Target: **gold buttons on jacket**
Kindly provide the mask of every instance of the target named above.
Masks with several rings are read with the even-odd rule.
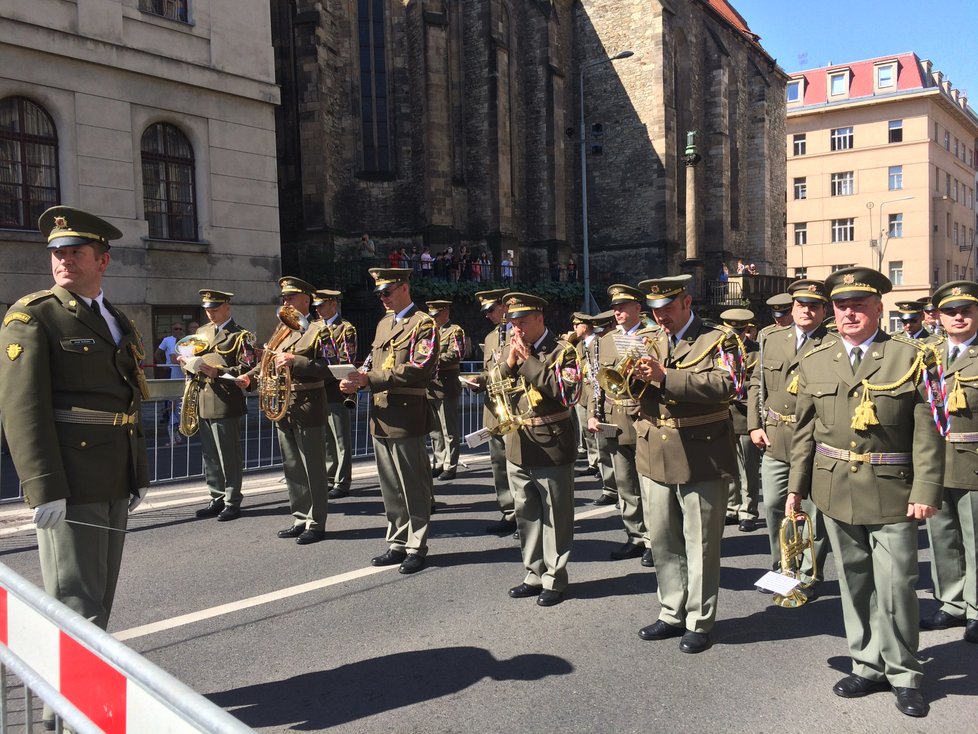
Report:
[[[85,441],[81,441],[80,444],[81,447],[85,447],[87,446],[87,442]]]
[[[854,465],[850,467],[850,471],[853,473],[857,472],[858,470],[858,466]]]
[[[667,440],[667,436],[666,434],[662,434],[661,437],[662,440]]]
[[[850,444],[851,448],[855,448],[857,444],[856,443],[855,441],[851,441]]]

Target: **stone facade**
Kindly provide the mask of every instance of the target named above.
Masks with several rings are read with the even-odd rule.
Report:
[[[0,82],[0,100],[22,99],[42,109],[50,119],[57,139],[57,189],[54,202],[87,209],[116,225],[125,235],[113,245],[106,283],[106,295],[133,317],[146,340],[149,355],[171,320],[198,318],[199,290],[204,285],[236,292],[236,316],[244,325],[270,327],[280,268],[280,249],[274,111],[280,95],[275,85],[268,5],[264,0],[192,0],[188,3],[155,3],[151,0],[5,0],[0,25],[0,53],[5,71]],[[196,227],[180,239],[151,236],[146,216],[141,145],[144,132],[157,122],[172,125],[184,135],[192,150]],[[0,230],[0,312],[22,295],[51,285],[50,265],[34,218]],[[166,16],[164,8],[188,8],[186,19]]]

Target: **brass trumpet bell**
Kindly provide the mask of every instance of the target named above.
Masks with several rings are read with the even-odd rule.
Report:
[[[812,580],[801,583],[786,595],[774,594],[772,600],[775,605],[785,608],[797,608],[808,602],[808,596],[802,591],[811,587],[817,574],[814,546],[814,534],[811,519],[806,513],[798,512],[786,516],[782,522],[779,531],[781,551],[781,574],[793,578],[798,578],[805,553],[809,553],[812,563]],[[798,521],[803,521],[800,527]]]
[[[209,345],[208,341],[202,336],[195,334],[189,334],[176,342],[175,349],[180,356],[197,356],[206,351]]]

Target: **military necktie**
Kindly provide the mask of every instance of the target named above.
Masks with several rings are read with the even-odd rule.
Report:
[[[99,305],[98,301],[93,299],[90,306],[96,318],[100,323],[104,325],[107,330],[111,333],[111,329],[109,329],[108,323],[103,314]]]
[[[960,346],[954,345],[951,350],[948,358],[947,365],[950,366],[955,360],[959,356]]]
[[[800,339],[796,345],[796,354],[799,353],[807,341],[808,337],[807,333],[803,333]]]
[[[854,374],[857,372],[862,360],[862,350],[860,347],[856,347],[851,351],[852,363],[852,369]]]

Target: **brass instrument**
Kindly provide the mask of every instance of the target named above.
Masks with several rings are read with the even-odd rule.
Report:
[[[490,371],[486,385],[487,399],[492,410],[498,422],[497,427],[488,430],[494,435],[501,436],[520,428],[526,420],[532,417],[534,401],[524,377],[520,376],[517,380],[510,377],[504,377],[498,365],[494,365]],[[517,407],[520,397],[526,395],[529,407],[524,413],[520,413]]]
[[[292,306],[285,304],[277,309],[276,314],[280,323],[270,339],[265,345],[260,364],[258,380],[259,407],[266,417],[275,423],[283,419],[295,397],[292,388],[292,372],[290,367],[276,367],[274,363],[277,351],[284,341],[294,332],[304,333],[309,327],[307,319]]]
[[[618,361],[611,367],[603,367],[598,370],[597,380],[601,388],[613,399],[622,399],[626,396],[633,400],[640,400],[647,388],[649,383],[643,382],[636,395],[632,387],[634,369],[643,357],[650,356],[659,361],[660,357],[657,344],[646,337],[638,337],[629,340],[628,344],[620,350]],[[619,336],[615,336],[616,343],[621,340]]]
[[[817,572],[814,545],[814,533],[811,519],[805,512],[791,512],[782,522],[779,531],[781,554],[781,573],[791,578],[799,578],[801,566],[805,552],[809,553],[812,560],[812,579],[807,582],[802,582],[786,595],[774,594],[771,601],[778,606],[785,608],[796,608],[808,602],[808,596],[802,592],[814,585]],[[803,526],[799,527],[798,520],[804,520]]]
[[[343,402],[346,408],[353,410],[356,409],[357,405],[359,391],[350,395],[346,395]],[[360,367],[356,371],[363,374],[369,371],[371,367],[373,354],[369,354]]]
[[[182,367],[187,374],[182,400],[178,429],[181,434],[189,438],[199,430],[199,395],[202,383],[193,376],[199,370],[199,363],[192,362]],[[175,346],[177,352],[183,357],[197,357],[203,354],[200,360],[203,364],[215,367],[221,367],[225,365],[224,361],[218,354],[212,353],[202,354],[209,349],[210,345],[206,338],[192,333],[180,339]]]

